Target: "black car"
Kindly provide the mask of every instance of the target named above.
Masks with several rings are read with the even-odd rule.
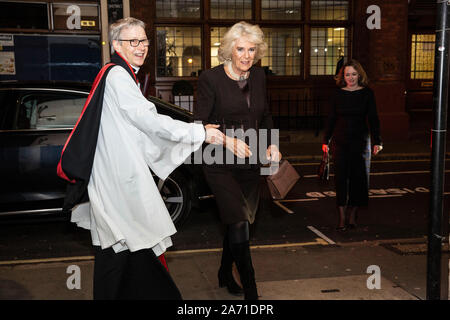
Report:
[[[56,169],[63,146],[79,116],[89,92],[91,85],[87,83],[48,82],[30,83],[10,82],[12,83],[1,83],[0,92],[0,216],[20,214],[61,212],[63,200],[65,194],[66,182],[57,176]],[[199,166],[182,164],[164,182],[154,176],[156,182],[173,221],[179,226],[184,222],[191,210],[192,205],[197,203],[198,198],[208,192]],[[187,122],[192,122],[192,114],[181,108],[154,97],[147,98],[155,104],[159,113],[167,115],[175,119]]]

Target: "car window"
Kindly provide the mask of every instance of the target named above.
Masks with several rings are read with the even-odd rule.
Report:
[[[88,95],[65,92],[40,92],[29,94],[22,96],[18,113],[16,129],[39,129],[64,128],[73,127],[78,119]]]

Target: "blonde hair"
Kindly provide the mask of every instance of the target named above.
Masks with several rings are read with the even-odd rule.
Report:
[[[369,80],[367,75],[362,66],[357,60],[353,59],[345,63],[341,68],[335,78],[337,86],[341,87],[341,88],[346,86],[346,83],[344,77],[344,71],[346,67],[352,67],[357,71],[358,75],[358,85],[359,85],[363,87],[367,87],[368,85]]]
[[[218,52],[218,57],[220,62],[224,62],[228,60],[231,60],[233,47],[234,47],[236,40],[242,37],[246,37],[248,41],[255,44],[257,48],[255,58],[253,64],[257,63],[265,54],[268,48],[267,44],[264,39],[264,34],[258,25],[252,25],[246,22],[242,21],[232,26],[226,33],[223,38],[220,46]]]
[[[146,24],[142,21],[138,19],[131,17],[127,17],[122,19],[121,19],[110,25],[109,30],[109,39],[111,47],[111,51],[113,54],[114,50],[114,49],[112,44],[113,40],[119,41],[121,32],[123,29],[136,26],[140,26],[141,27],[145,30]]]

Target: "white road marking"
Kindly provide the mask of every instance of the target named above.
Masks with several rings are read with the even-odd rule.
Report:
[[[294,212],[283,205],[277,200],[273,202],[276,204],[285,211],[290,214],[293,214]]]
[[[312,226],[307,226],[307,228],[316,234],[330,244],[335,245],[333,244],[337,244],[335,242],[326,236],[321,232]]]
[[[278,202],[297,202],[312,201],[320,200],[317,198],[309,198],[305,199],[290,199],[282,200],[278,200]]]
[[[403,194],[400,194],[396,195],[370,195],[369,198],[378,198],[393,197],[399,197],[403,196]]]

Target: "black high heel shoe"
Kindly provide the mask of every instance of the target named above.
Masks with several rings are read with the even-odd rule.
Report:
[[[235,280],[232,274],[231,270],[228,272],[224,272],[222,268],[220,268],[218,273],[219,287],[221,288],[226,287],[229,293],[234,295],[239,296],[243,295],[243,290]]]

